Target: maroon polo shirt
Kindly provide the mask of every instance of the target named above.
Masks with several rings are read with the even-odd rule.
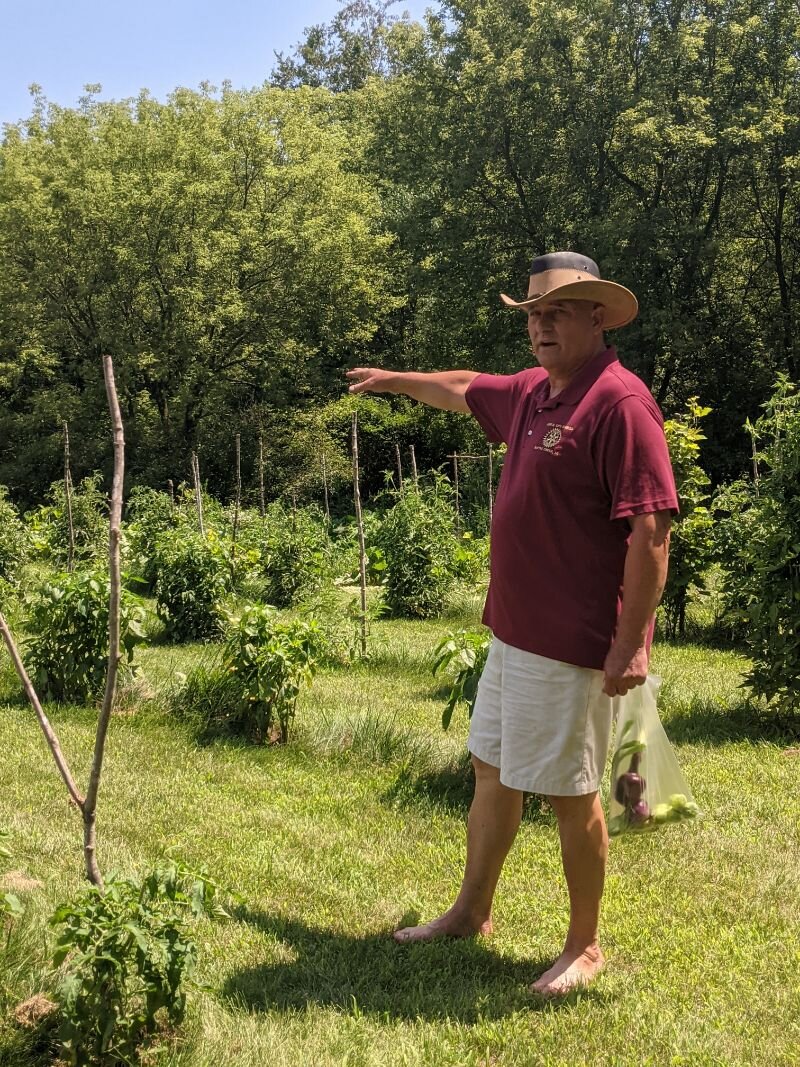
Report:
[[[510,375],[479,374],[468,386],[466,401],[490,440],[508,445],[494,509],[491,533],[491,575],[483,622],[505,643],[552,659],[601,670],[613,637],[621,603],[624,566],[630,532],[627,517],[664,510],[678,511],[678,500],[659,408],[644,383],[620,364],[612,346],[585,365],[560,394],[550,399],[548,374],[541,366]]]

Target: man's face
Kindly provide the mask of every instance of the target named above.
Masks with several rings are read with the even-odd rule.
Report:
[[[586,361],[597,352],[602,343],[603,307],[587,300],[563,300],[537,305],[530,309],[528,315],[528,331],[533,351],[540,363],[546,369],[563,367],[568,368]]]

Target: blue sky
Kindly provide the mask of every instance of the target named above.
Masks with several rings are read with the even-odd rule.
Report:
[[[205,79],[218,86],[226,78],[237,88],[261,84],[272,68],[274,51],[288,51],[300,39],[306,26],[331,20],[340,6],[336,0],[195,0],[17,0],[0,0],[0,25],[3,41],[0,69],[0,123],[17,121],[31,113],[30,83],[39,83],[49,100],[67,106],[75,105],[86,83],[101,83],[103,98],[129,97],[145,87],[160,99],[178,85],[194,88]],[[428,6],[436,7],[434,0],[399,0],[395,10],[420,18]]]

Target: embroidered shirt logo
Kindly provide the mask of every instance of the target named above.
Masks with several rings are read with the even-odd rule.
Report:
[[[545,431],[541,440],[541,444],[537,444],[533,446],[536,451],[542,451],[554,456],[560,456],[561,454],[564,442],[568,439],[568,435],[574,431],[574,426],[567,424],[548,423]],[[532,435],[533,430],[529,430],[527,434]]]

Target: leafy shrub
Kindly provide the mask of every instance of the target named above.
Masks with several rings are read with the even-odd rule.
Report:
[[[55,575],[43,583],[28,601],[30,609],[30,628],[33,634],[26,658],[39,693],[45,699],[78,703],[86,703],[98,697],[104,689],[108,657],[109,578],[100,571],[86,570]],[[120,615],[120,645],[123,668],[131,663],[134,647],[145,639],[141,629],[143,614],[134,597],[123,591]]]
[[[221,667],[200,667],[191,672],[173,704],[174,709],[184,717],[193,718],[207,735],[225,733],[245,736],[257,743],[287,742],[302,684],[310,684],[323,651],[323,637],[315,620],[281,620],[275,609],[268,605],[253,604],[244,607],[239,617],[231,619],[224,645]]]
[[[16,507],[8,498],[8,491],[5,486],[0,486],[0,580],[12,583],[17,581],[20,567],[26,560],[29,549],[29,540],[27,531],[18,514]]]
[[[712,409],[699,406],[696,396],[687,401],[685,413],[665,422],[665,430],[680,506],[680,513],[673,522],[670,540],[670,556],[667,580],[662,600],[667,632],[672,637],[685,632],[685,619],[689,588],[693,585],[701,588],[704,573],[712,559],[714,547],[713,522],[707,503],[709,499],[708,487],[710,480],[699,463],[700,443],[706,438],[698,426],[699,420],[707,416]]]
[[[101,488],[102,476],[101,472],[95,472],[73,487],[71,496],[72,517],[75,552],[74,556],[75,564],[93,561],[106,554],[108,543],[108,510],[106,494]],[[37,509],[26,516],[35,549],[44,557],[60,564],[67,564],[69,549],[69,525],[64,480],[53,483],[49,492],[50,504]]]
[[[385,515],[378,538],[387,566],[384,596],[391,615],[424,618],[441,613],[447,593],[453,583],[453,511],[446,497],[432,489],[407,490],[397,494],[395,504]]]
[[[474,538],[471,532],[465,531],[455,543],[453,550],[451,568],[453,576],[459,580],[475,584],[488,578],[489,558],[489,537]]]
[[[456,632],[448,632],[435,649],[434,674],[448,674],[453,678],[452,685],[442,717],[442,725],[445,730],[449,727],[455,707],[461,702],[468,704],[468,715],[471,719],[477,694],[477,686],[487,658],[492,635],[485,629],[479,631],[462,629]]]
[[[132,489],[127,505],[125,530],[126,538],[126,566],[151,589],[156,578],[156,548],[158,540],[167,532],[176,529],[179,523],[179,515],[168,494],[147,487],[137,486]]]
[[[321,586],[325,579],[332,575],[330,540],[326,526],[318,510],[310,507],[288,511],[279,501],[270,505],[267,520],[267,531],[262,550],[263,567],[266,580],[264,595],[268,602],[278,607],[292,606]]]
[[[738,494],[730,501],[738,509],[728,525],[730,557],[724,561],[727,570],[726,583],[729,597],[738,605],[746,623],[742,633],[753,662],[746,680],[755,694],[773,703],[780,712],[795,713],[800,709],[800,491],[800,394],[789,380],[782,376],[771,399],[763,407],[764,414],[749,428],[758,447],[757,462],[763,472],[748,492],[740,482]],[[731,537],[731,524],[740,524],[742,529]]]
[[[218,537],[211,530],[205,536],[182,529],[179,536],[164,535],[156,544],[155,557],[155,587],[156,609],[171,638],[178,641],[207,638],[220,632],[223,616],[221,602],[228,589],[230,572]]]
[[[214,898],[219,887],[202,872],[193,872],[173,861],[151,871],[140,881],[109,877],[104,890],[91,886],[75,903],[59,906],[50,923],[67,927],[59,938],[53,964],[68,963],[68,971],[60,985],[58,995],[63,1020],[60,1035],[63,1050],[74,1067],[137,1063],[139,1047],[159,1029],[160,1020],[174,1026],[184,1018],[186,1003],[185,983],[195,968],[197,949],[187,927],[187,914],[224,913]]]

